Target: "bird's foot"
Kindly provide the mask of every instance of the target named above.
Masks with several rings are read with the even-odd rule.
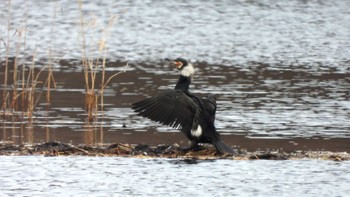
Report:
[[[195,145],[191,145],[190,147],[182,148],[182,151],[186,153],[189,152],[193,151],[191,152],[196,152],[206,149],[204,147],[197,144]]]

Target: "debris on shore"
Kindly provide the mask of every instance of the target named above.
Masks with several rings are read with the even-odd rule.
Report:
[[[0,142],[0,155],[7,156],[28,156],[32,155],[43,156],[119,156],[124,157],[147,158],[180,158],[191,161],[202,160],[222,159],[243,160],[287,160],[310,159],[341,161],[345,161],[350,160],[350,154],[346,152],[313,151],[296,151],[291,153],[287,153],[282,151],[258,151],[250,152],[243,150],[239,150],[239,155],[221,154],[211,147],[204,147],[195,151],[190,151],[180,147],[176,144],[170,145],[149,146],[146,144],[142,144],[134,145],[118,143],[103,147],[95,147],[84,145],[80,145],[76,146],[69,144],[57,142],[49,142],[37,144],[28,144],[18,145]]]

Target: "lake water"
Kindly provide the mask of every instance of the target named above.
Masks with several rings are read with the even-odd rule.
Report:
[[[87,56],[92,57],[98,56],[99,43],[106,41],[107,53],[107,77],[123,69],[123,65],[129,62],[127,72],[114,79],[106,86],[104,116],[92,125],[87,123],[84,105],[85,83],[80,62],[82,54],[82,37],[79,24],[80,14],[78,3],[74,1],[64,0],[60,1],[11,1],[10,12],[7,3],[0,4],[1,58],[0,78],[3,82],[7,40],[9,36],[9,56],[16,56],[17,42],[26,48],[18,52],[18,63],[30,66],[31,56],[35,56],[37,72],[47,64],[51,58],[57,88],[52,90],[52,98],[49,110],[43,96],[36,107],[33,121],[29,123],[26,118],[1,119],[2,129],[0,133],[1,140],[22,144],[57,140],[64,142],[93,144],[109,144],[118,140],[125,143],[123,136],[131,136],[136,132],[153,134],[164,132],[175,132],[171,129],[134,115],[130,108],[130,104],[146,97],[157,95],[160,91],[174,87],[179,73],[161,60],[166,57],[176,57],[180,56],[191,59],[196,68],[196,74],[191,89],[193,93],[204,96],[208,92],[216,94],[218,98],[218,107],[216,125],[219,131],[226,134],[243,136],[250,139],[257,138],[282,139],[302,138],[307,139],[348,139],[350,135],[350,94],[349,90],[350,84],[349,48],[350,44],[350,1],[307,1],[297,0],[282,2],[267,0],[257,2],[253,1],[193,1],[189,2],[137,1],[127,1],[112,3],[101,1],[83,1],[83,9]],[[341,145],[341,151],[349,151],[349,146],[347,141]],[[109,27],[108,22],[114,17],[119,18]],[[43,81],[48,72],[44,71],[42,75]],[[24,46],[24,31],[26,29],[26,41]],[[0,95],[5,87],[1,84]],[[8,31],[8,20],[11,26]],[[37,92],[44,90],[38,87]]]
[[[18,157],[0,157],[0,175],[1,179],[0,186],[0,196],[7,196],[141,196],[227,196],[288,196],[292,194],[296,196],[347,196],[350,192],[350,161],[338,162],[318,160],[272,161],[242,161],[228,160],[200,161],[196,164],[189,164],[178,159],[145,159],[110,157],[58,157],[20,156]]]
[[[153,61],[162,59],[166,57],[183,56],[196,61],[203,61],[229,65],[233,63],[243,65],[253,61],[267,63],[298,64],[306,64],[317,69],[319,65],[335,67],[348,65],[349,58],[350,16],[349,8],[350,2],[346,0],[332,1],[316,1],[294,0],[286,2],[277,2],[272,0],[254,1],[241,0],[237,1],[194,1],[186,2],[180,1],[166,2],[154,0],[144,1],[130,1],[117,2],[91,1],[83,1],[82,11],[84,15],[87,45],[88,49],[96,49],[97,42],[103,39],[107,41],[109,58],[130,61]],[[8,4],[4,2],[0,6],[1,37],[6,41],[8,18],[10,17],[11,28],[10,35],[14,34],[16,29],[24,29],[25,20],[27,23],[27,46],[26,55],[33,55],[36,46],[36,57],[46,59],[49,55],[49,48],[53,49],[52,56],[62,59],[81,58],[80,13],[78,3],[70,0],[50,1],[38,0],[40,1],[12,1],[10,12],[8,12]],[[118,17],[112,25],[108,25],[110,18]],[[13,44],[17,40],[12,38]],[[14,52],[15,47],[10,51]]]

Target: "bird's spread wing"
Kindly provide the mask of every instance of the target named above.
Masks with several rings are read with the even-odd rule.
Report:
[[[140,115],[147,118],[165,125],[171,126],[175,128],[181,127],[182,128],[192,128],[198,126],[199,112],[199,108],[195,101],[189,96],[181,90],[173,89],[175,90],[169,90],[160,95],[140,101],[136,103],[132,104],[132,109]]]

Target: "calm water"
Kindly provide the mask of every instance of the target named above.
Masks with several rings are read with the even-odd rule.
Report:
[[[34,157],[0,157],[1,164],[0,169],[0,192],[1,196],[107,196],[162,196],[166,195],[177,196],[231,196],[235,195],[242,196],[288,196],[292,193],[296,196],[347,196],[350,192],[350,162],[341,162],[309,160],[289,161],[235,161],[229,160],[201,161],[197,164],[188,164],[180,160],[160,159],[141,159],[108,157],[104,158],[92,157]]]
[[[222,132],[241,135],[251,138],[291,138],[295,137],[310,138],[350,138],[350,131],[350,68],[349,63],[350,47],[350,1],[306,1],[298,0],[278,2],[272,0],[258,1],[193,1],[185,3],[181,1],[170,2],[156,1],[125,1],[112,4],[102,1],[83,2],[88,57],[95,57],[100,40],[106,40],[108,51],[107,75],[111,75],[123,69],[124,62],[129,62],[130,66],[126,73],[117,77],[106,87],[104,118],[92,126],[85,121],[84,100],[85,84],[80,63],[82,47],[79,27],[80,13],[76,1],[62,0],[60,1],[12,1],[10,12],[7,3],[0,3],[0,34],[3,43],[7,41],[8,18],[10,22],[10,56],[15,56],[19,30],[24,30],[26,21],[26,49],[18,52],[20,64],[32,61],[28,57],[35,55],[37,71],[48,63],[48,56],[52,58],[57,89],[52,90],[52,101],[48,112],[43,98],[36,108],[34,120],[30,125],[26,119],[1,119],[2,128],[0,135],[1,140],[19,143],[55,140],[76,143],[113,142],[113,132],[122,132],[127,135],[133,132],[155,131],[160,132],[172,132],[172,128],[162,127],[143,118],[135,116],[130,109],[130,104],[148,96],[154,96],[162,90],[174,87],[178,73],[160,60],[166,57],[176,57],[181,56],[191,59],[194,63],[197,71],[192,87],[192,92],[201,95],[211,92],[218,96],[217,128]],[[5,46],[1,43],[0,52],[1,62],[0,76],[2,82],[4,75]],[[107,27],[108,22],[113,15],[119,17],[113,25]],[[20,40],[24,47],[24,35]],[[1,96],[4,87],[0,85]],[[37,93],[42,90],[38,86]]]
[[[114,3],[102,1],[83,1],[83,10],[85,22],[86,38],[89,47],[88,52],[96,51],[97,43],[102,39],[106,39],[108,46],[108,56],[113,59],[121,59],[131,61],[159,60],[165,57],[184,56],[194,60],[205,61],[212,63],[238,63],[243,65],[253,61],[268,63],[277,63],[296,64],[305,63],[315,66],[319,63],[329,66],[348,65],[350,53],[348,49],[350,45],[350,22],[350,2],[346,0],[332,1],[309,1],[297,0],[278,2],[272,0],[254,1],[241,0],[237,1],[192,1],[188,2],[178,1],[167,2],[154,0],[146,1],[123,1]],[[10,15],[11,30],[11,37],[16,29],[24,29],[24,23],[27,18],[27,46],[26,55],[32,55],[37,45],[36,57],[47,59],[50,47],[53,51],[52,55],[57,58],[81,58],[81,36],[79,30],[80,12],[76,1],[65,0],[55,1],[13,1],[9,15],[8,6],[6,2],[0,3],[0,12],[1,36],[6,41],[8,19]],[[111,27],[107,28],[111,17],[117,17],[116,21]],[[101,33],[103,28],[106,33]]]

